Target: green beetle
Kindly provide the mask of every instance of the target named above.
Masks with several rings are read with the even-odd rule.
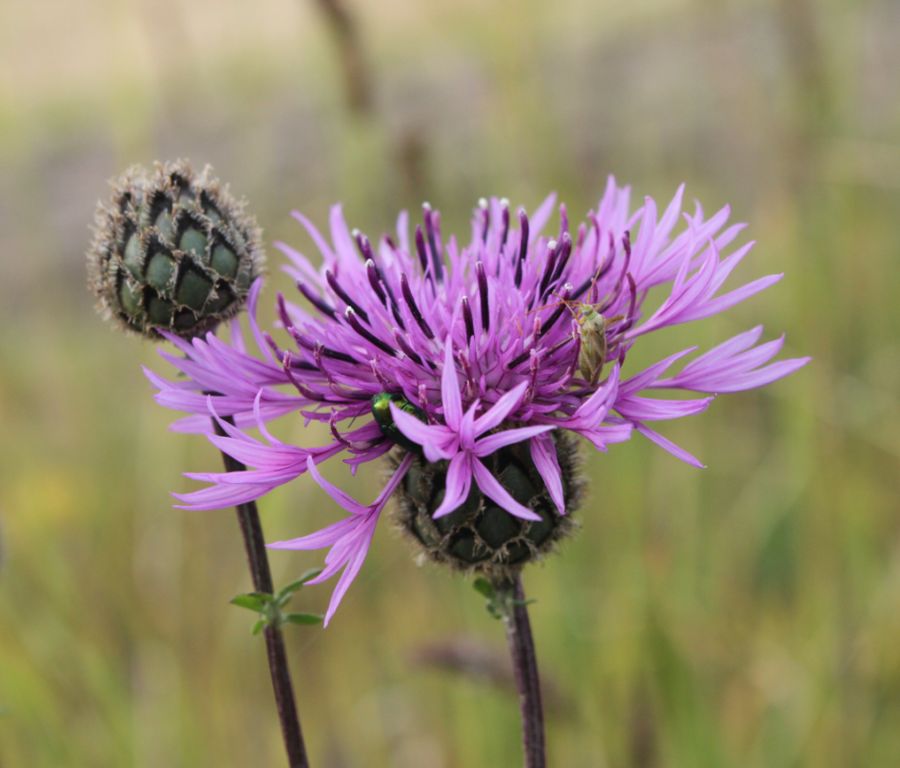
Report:
[[[423,422],[427,421],[426,413],[401,395],[382,392],[373,396],[371,410],[376,422],[384,435],[388,439],[411,452],[421,454],[421,446],[408,439],[397,427],[393,419],[390,408],[391,402],[400,409]]]

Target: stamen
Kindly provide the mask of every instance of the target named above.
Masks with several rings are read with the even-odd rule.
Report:
[[[537,300],[542,300],[546,290],[550,282],[550,278],[554,271],[559,251],[559,244],[554,240],[550,240],[547,244],[548,252],[548,256],[544,271],[536,297]]]
[[[354,310],[366,323],[370,322],[369,316],[344,290],[338,282],[335,276],[329,269],[325,271],[326,280],[331,288],[346,305]]]
[[[370,365],[373,375],[378,383],[382,390],[388,390],[395,386],[384,374],[381,369],[378,358],[374,358],[370,361]]]
[[[394,332],[394,337],[401,350],[407,357],[418,365],[423,366],[423,359],[414,351],[401,332],[398,330]]]
[[[580,328],[577,322],[573,321],[573,327],[571,336],[574,342],[574,347],[572,361],[570,365],[565,372],[564,377],[566,379],[573,377],[578,367],[581,347],[581,337]]]
[[[507,370],[511,370],[519,365],[527,359],[531,353],[537,348],[533,345],[526,349],[515,358],[507,364]],[[536,343],[542,336],[542,323],[539,316],[535,316],[533,324],[532,337]]]
[[[285,351],[282,360],[282,367],[289,380],[302,395],[308,399],[315,402],[324,402],[329,398],[310,389],[296,379],[292,371],[296,366],[296,361],[294,361],[290,352]],[[318,369],[311,365],[314,371]]]
[[[481,214],[482,222],[482,230],[481,235],[482,239],[482,243],[486,243],[488,237],[490,226],[490,214],[488,202],[485,198],[481,197],[478,202],[479,213]]]
[[[336,441],[348,449],[352,449],[353,448],[352,444],[341,435],[338,430],[336,424],[336,418],[333,411],[329,419],[329,425],[330,431]]]
[[[362,257],[366,261],[370,260],[374,261],[374,254],[369,239],[362,233],[358,230],[354,230],[353,236]]]
[[[263,331],[263,337],[267,344],[273,352],[276,358],[282,358],[285,353],[277,344],[274,340],[272,336],[267,331]]]
[[[313,291],[303,282],[297,281],[296,286],[303,296],[315,307],[321,312],[334,320],[336,317],[336,310]]]
[[[436,213],[432,211],[430,204],[426,202],[423,205],[425,227],[429,249],[430,249],[434,270],[435,279],[439,282],[443,281],[444,273],[441,254],[439,250],[435,232],[436,230]]]
[[[278,291],[276,299],[277,307],[279,318],[282,323],[283,327],[287,328],[289,326],[294,325],[290,318],[287,310],[286,303],[283,293],[279,292]]]
[[[401,273],[401,290],[404,298],[410,311],[423,333],[429,340],[434,339],[434,333],[422,315],[416,303],[408,283],[405,273]]]
[[[556,267],[547,288],[551,287],[560,279],[572,252],[572,239],[568,233],[564,233],[562,237],[560,250],[558,255]]]
[[[519,250],[514,281],[518,289],[521,285],[523,265],[527,254],[529,239],[529,222],[524,208],[520,208],[518,212],[520,227],[520,237]]]
[[[479,261],[475,264],[480,297],[481,309],[481,323],[482,327],[485,332],[489,331],[490,317],[489,304],[488,285],[483,262]]]
[[[417,254],[419,258],[420,264],[423,274],[428,275],[430,274],[429,265],[424,236],[421,226],[417,224],[415,231],[415,243]]]
[[[564,234],[568,234],[569,230],[569,223],[567,213],[567,209],[564,203],[559,205],[560,223],[560,240]]]
[[[505,247],[508,237],[510,220],[509,207],[509,200],[503,197],[500,201],[501,211],[501,227],[500,248],[501,254]]]
[[[468,340],[471,340],[474,336],[474,325],[473,318],[467,295],[461,298],[462,309],[466,330]]]
[[[380,284],[380,276],[376,266],[373,260],[370,258],[366,260],[366,270],[368,279],[371,286],[382,304],[382,305],[386,306],[387,298],[385,293]]]
[[[626,230],[622,239],[623,248],[625,252],[625,256],[622,268],[612,293],[618,294],[620,290],[626,274],[628,274],[632,252],[631,251],[630,232]]]
[[[370,343],[382,351],[391,356],[396,356],[398,352],[362,326],[356,316],[356,313],[352,307],[347,307],[344,314],[349,324],[356,332]]]
[[[567,336],[556,344],[548,350],[542,352],[542,356],[545,360],[549,358],[554,354],[562,349],[571,342],[572,338],[573,337]]]
[[[353,364],[359,364],[358,360],[346,353],[331,349],[315,342],[303,334],[293,326],[287,329],[298,345],[310,351],[313,351],[317,356],[322,355],[329,358]],[[317,367],[321,368],[317,361]]]
[[[538,339],[542,338],[553,326],[566,309],[569,309],[570,303],[570,298],[571,284],[566,284],[559,304],[555,310],[543,325],[538,335]]]
[[[624,324],[617,329],[617,334],[622,334],[629,330],[633,325],[636,319],[635,310],[636,309],[637,297],[636,283],[630,271],[626,276],[629,288],[629,304]]]

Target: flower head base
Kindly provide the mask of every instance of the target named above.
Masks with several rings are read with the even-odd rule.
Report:
[[[388,494],[402,488],[401,520],[428,549],[458,542],[464,530],[474,535],[457,564],[516,566],[521,561],[503,541],[486,556],[480,545],[503,527],[498,514],[509,516],[511,536],[531,555],[559,536],[540,533],[571,510],[578,485],[566,459],[571,453],[569,435],[580,435],[601,451],[638,431],[686,462],[700,466],[699,461],[648,425],[705,411],[715,394],[759,387],[802,367],[806,358],[770,363],[782,340],[757,345],[761,329],[740,334],[673,373],[672,367],[696,348],[684,349],[643,370],[629,372],[628,354],[642,336],[662,328],[703,318],[725,310],[779,280],[775,274],[723,293],[722,285],[751,247],[748,243],[723,256],[743,227],[727,225],[727,208],[705,218],[702,208],[681,216],[681,189],[661,217],[650,198],[636,213],[629,212],[629,192],[610,181],[599,207],[573,232],[564,205],[553,237],[541,235],[555,207],[551,197],[530,218],[520,209],[515,227],[506,200],[482,201],[476,210],[469,244],[442,238],[439,214],[426,204],[421,225],[410,235],[406,214],[400,215],[396,237],[385,236],[377,245],[346,226],[339,206],[332,209],[330,243],[301,214],[295,214],[322,253],[321,268],[281,243],[304,306],[278,296],[282,341],[258,329],[254,312],[258,286],[252,291],[249,325],[257,350],[250,352],[237,326],[229,344],[210,334],[189,344],[171,336],[185,356],[164,355],[186,378],[168,381],[150,373],[159,402],[192,414],[176,424],[181,430],[210,432],[209,410],[235,419],[226,439],[210,435],[215,444],[253,468],[243,472],[196,475],[210,486],[180,497],[188,509],[211,509],[258,497],[308,470],[350,515],[325,531],[278,545],[287,548],[331,547],[323,579],[344,568],[328,617],[360,567]],[[341,452],[352,470],[396,448],[406,451],[386,489],[372,505],[362,506],[322,480],[314,467]],[[292,411],[328,424],[333,439],[324,445],[299,447],[280,442],[266,430],[267,421]],[[704,393],[701,397],[659,399],[647,395],[656,389]],[[657,307],[647,307],[652,287],[665,294]],[[511,465],[527,480],[527,489],[512,477]],[[248,435],[246,427],[259,427],[261,438]]]
[[[209,166],[198,176],[185,161],[157,165],[151,173],[135,165],[116,182],[110,206],[98,206],[95,236],[89,255],[89,279],[102,313],[119,321],[124,328],[158,339],[162,330],[189,337],[204,333],[241,310],[252,282],[261,274],[263,260],[258,227],[212,175]]]
[[[451,512],[440,515],[435,514],[451,496],[452,481],[449,477],[447,461],[430,463],[416,456],[397,491],[398,504],[393,516],[397,525],[427,558],[462,571],[483,573],[493,578],[508,579],[523,566],[552,552],[558,543],[576,528],[571,516],[580,503],[584,482],[578,471],[579,458],[577,442],[566,432],[554,432],[548,437],[546,459],[558,463],[562,496],[565,500],[564,514],[560,514],[536,466],[526,441],[500,448],[482,461],[484,475],[495,479],[503,494],[508,493],[516,504],[529,510],[528,518],[511,514],[476,484],[471,484],[463,502]]]

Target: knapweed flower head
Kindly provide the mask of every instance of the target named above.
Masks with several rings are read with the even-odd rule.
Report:
[[[207,332],[242,309],[252,283],[262,273],[263,261],[259,230],[255,222],[212,174],[209,165],[196,174],[188,162],[181,160],[146,169],[135,165],[114,182],[110,203],[98,205],[94,240],[88,254],[89,286],[98,297],[100,313],[119,322],[122,327],[159,340],[161,330],[189,337]]]
[[[422,221],[411,233],[406,213],[399,215],[396,234],[375,243],[346,224],[339,205],[331,210],[329,239],[300,213],[294,213],[321,253],[321,264],[280,243],[302,303],[278,296],[279,327],[274,335],[260,329],[255,315],[261,284],[251,290],[248,323],[252,344],[234,322],[230,342],[210,334],[189,342],[170,334],[181,354],[161,353],[183,375],[170,381],[148,371],[160,404],[189,413],[175,428],[203,432],[219,448],[250,467],[242,472],[190,474],[208,486],[180,497],[185,509],[213,509],[250,501],[307,472],[348,514],[325,529],[271,546],[286,549],[329,549],[319,582],[341,573],[325,620],[329,619],[361,567],[388,498],[399,491],[402,522],[432,556],[474,569],[516,568],[557,538],[577,499],[579,483],[573,472],[573,437],[581,436],[600,452],[639,433],[683,461],[701,467],[700,461],[657,431],[656,423],[705,411],[716,394],[760,387],[799,369],[807,358],[773,361],[784,338],[760,343],[764,329],[758,325],[687,361],[697,348],[684,348],[641,370],[630,370],[629,353],[648,333],[717,315],[780,280],[772,274],[727,291],[724,283],[753,244],[732,248],[744,225],[728,223],[728,207],[706,216],[700,206],[682,214],[682,188],[660,216],[651,198],[632,213],[629,190],[610,180],[599,206],[573,229],[564,205],[558,208],[558,228],[545,234],[556,204],[551,196],[530,217],[521,209],[513,216],[505,199],[479,202],[467,244],[442,236],[440,214],[425,204]],[[373,504],[361,504],[322,477],[317,466],[338,455],[353,470],[392,451],[393,474]],[[266,426],[270,420],[296,413],[328,425],[332,438],[323,445],[294,445],[277,439]],[[653,396],[658,392],[690,394],[677,399]]]

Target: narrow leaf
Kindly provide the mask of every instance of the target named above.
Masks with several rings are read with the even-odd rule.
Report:
[[[251,593],[234,596],[230,601],[231,604],[256,612],[263,612],[266,602],[259,594]]]
[[[318,624],[322,622],[323,616],[318,614],[304,613],[290,613],[283,616],[284,622],[301,625],[307,625]]]

